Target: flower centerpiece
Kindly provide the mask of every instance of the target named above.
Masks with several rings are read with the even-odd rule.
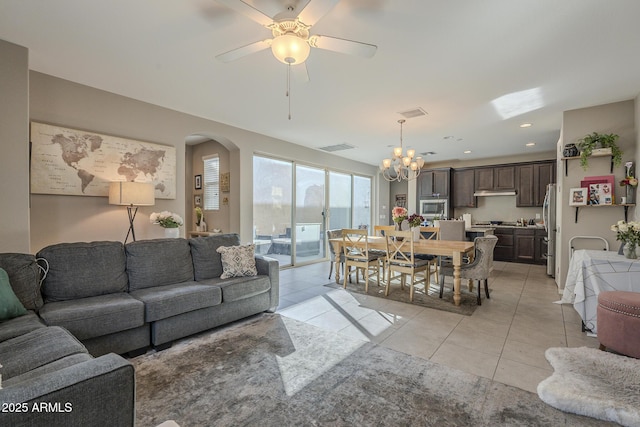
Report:
[[[623,252],[625,257],[633,259],[637,258],[636,253],[636,248],[640,241],[640,222],[633,221],[627,222],[621,220],[611,226],[612,231],[616,232],[616,239],[624,243]]]
[[[406,208],[397,206],[392,209],[392,218],[394,222],[398,225],[400,225],[403,221],[407,219],[407,215],[408,213]]]
[[[424,218],[420,215],[419,215],[415,213],[408,217],[409,226],[413,227],[418,227],[424,222]]]
[[[159,213],[155,213],[155,212],[150,215],[150,222],[153,224],[159,225],[165,229],[165,237],[179,237],[179,232],[178,227],[184,224],[182,217],[175,213],[167,211],[163,211]]]
[[[631,204],[635,203],[635,189],[638,185],[638,179],[634,177],[633,164],[632,160],[625,163],[625,178],[620,181],[620,186],[625,187],[626,193],[626,197],[625,204]]]

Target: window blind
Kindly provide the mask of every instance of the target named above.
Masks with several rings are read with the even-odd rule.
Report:
[[[217,154],[215,155],[203,157],[204,169],[203,189],[204,188],[203,198],[204,210],[219,210],[220,181],[219,176],[219,158]]]

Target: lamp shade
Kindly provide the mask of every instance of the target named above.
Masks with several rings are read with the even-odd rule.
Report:
[[[280,61],[286,64],[299,64],[303,62],[308,58],[310,51],[310,47],[307,41],[293,34],[283,34],[273,39],[271,46],[273,55]]]
[[[155,189],[153,183],[127,182],[111,182],[109,190],[109,204],[116,205],[150,206],[155,205]]]

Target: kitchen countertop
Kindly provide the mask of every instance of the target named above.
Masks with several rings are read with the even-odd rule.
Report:
[[[471,227],[474,228],[501,228],[522,229],[544,229],[544,225],[541,224],[537,225],[530,225],[522,226],[511,224],[507,223],[509,224],[492,225],[486,224],[476,224]]]

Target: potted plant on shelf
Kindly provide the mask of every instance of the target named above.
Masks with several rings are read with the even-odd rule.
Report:
[[[579,140],[577,145],[580,150],[580,163],[584,170],[586,170],[588,166],[588,157],[598,152],[599,149],[606,150],[607,154],[610,151],[612,156],[612,160],[615,166],[620,166],[623,152],[619,148],[616,143],[616,142],[619,137],[617,134],[601,134],[594,132],[585,136]]]

